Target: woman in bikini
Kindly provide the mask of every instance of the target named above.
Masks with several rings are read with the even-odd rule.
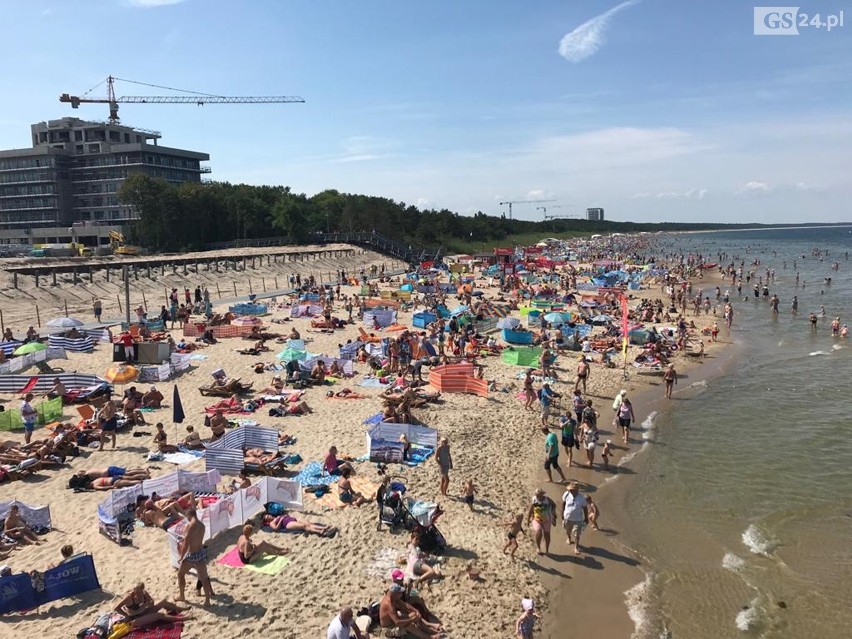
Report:
[[[237,547],[240,560],[243,564],[249,564],[256,558],[264,554],[281,555],[287,554],[290,550],[276,546],[265,541],[256,544],[251,541],[251,537],[254,532],[254,527],[250,524],[243,525],[243,534],[239,539]]]
[[[338,496],[341,502],[347,505],[352,505],[358,507],[367,502],[367,499],[361,494],[352,489],[350,478],[352,472],[350,467],[343,467],[340,472],[341,478],[338,484],[339,493]]]
[[[191,610],[190,606],[180,607],[164,599],[156,603],[145,588],[144,583],[140,582],[119,602],[115,608],[116,612],[124,616],[126,621],[130,621],[151,613],[155,613],[164,610],[168,613],[174,615]]]
[[[287,511],[283,511],[281,515],[275,516],[269,514],[265,514],[262,519],[262,525],[276,531],[302,532],[324,536],[332,536],[332,532],[336,533],[337,529],[333,527],[314,523],[314,522],[300,520],[290,515]]]

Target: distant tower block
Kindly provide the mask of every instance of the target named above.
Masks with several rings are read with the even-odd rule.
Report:
[[[586,211],[588,221],[604,221],[604,208],[587,208]]]

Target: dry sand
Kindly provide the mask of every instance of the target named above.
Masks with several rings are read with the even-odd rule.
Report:
[[[501,553],[506,531],[498,525],[516,512],[525,512],[536,486],[543,485],[543,438],[536,413],[526,412],[515,395],[522,386],[515,374],[523,369],[506,365],[498,358],[484,359],[486,377],[514,390],[491,393],[487,399],[466,395],[444,395],[445,402],[414,413],[417,418],[451,440],[455,469],[451,476],[450,499],[438,500],[438,468],[432,459],[417,468],[392,467],[392,473],[405,475],[411,496],[439,501],[447,513],[438,522],[451,550],[442,561],[445,579],[424,591],[424,598],[453,637],[511,637],[522,596],[535,598],[545,619],[562,619],[566,609],[577,612],[577,628],[596,629],[595,636],[628,637],[632,629],[623,604],[623,591],[641,579],[641,574],[618,559],[605,534],[588,531],[585,537],[603,571],[569,561],[563,531],[554,529],[553,558],[539,559],[529,538],[522,535],[516,561]],[[369,572],[375,556],[385,548],[403,554],[408,535],[376,530],[375,506],[325,511],[306,495],[304,516],[339,527],[341,533],[333,539],[260,533],[256,536],[290,548],[292,562],[276,577],[210,564],[216,599],[212,608],[204,611],[192,590],[188,593],[196,618],[185,625],[184,638],[258,636],[270,630],[280,637],[321,637],[339,606],[361,607],[381,598],[387,582]],[[56,637],[73,636],[141,579],[155,597],[174,597],[176,589],[175,573],[169,563],[165,534],[160,529],[136,529],[132,547],[120,547],[97,533],[97,505],[105,493],[72,493],[65,488],[72,471],[114,465],[130,467],[144,466],[151,439],[120,434],[117,450],[87,452],[62,470],[43,472],[39,479],[0,484],[0,500],[14,499],[51,506],[54,529],[40,546],[17,550],[8,562],[15,571],[42,569],[59,558],[59,548],[66,543],[93,554],[103,591],[51,604],[36,613],[6,618],[3,633]],[[379,399],[326,400],[324,388],[308,390],[305,398],[315,412],[303,417],[268,418],[264,409],[256,414],[260,422],[298,438],[292,449],[306,460],[320,460],[331,444],[352,457],[366,453],[363,420],[379,411]],[[231,339],[202,350],[206,358],[177,380],[189,423],[204,433],[202,409],[214,400],[201,397],[196,388],[210,380],[210,372],[219,367],[262,388],[270,382],[272,374],[255,375],[249,366],[260,359],[272,361],[276,348],[263,359],[234,353],[249,342]],[[623,386],[622,372],[594,365],[588,390],[598,401],[602,428],[608,429],[611,398]],[[357,325],[330,335],[309,332],[309,320],[294,320],[312,352],[336,353],[338,344],[357,336]],[[102,373],[110,366],[111,349],[104,344],[91,354],[72,354],[64,369]],[[211,557],[218,557],[237,541],[238,530],[230,530],[210,542]],[[610,474],[571,468],[568,477],[600,486]],[[463,481],[474,479],[478,495],[474,513],[460,500]],[[626,386],[634,396],[659,380],[632,375]],[[172,440],[175,432],[169,407],[145,416],[151,421],[163,421]],[[348,263],[323,265],[323,271],[341,266],[355,270],[363,261],[390,262],[384,258],[368,254]],[[574,358],[561,356],[557,366],[563,379],[573,379]],[[548,622],[548,636],[564,637],[576,627]],[[366,367],[359,364],[357,378],[344,384],[365,394],[378,395],[380,391],[355,386]],[[481,571],[481,581],[471,581],[463,572],[471,562]],[[374,466],[361,463],[358,473],[377,482]],[[174,471],[172,465],[158,461],[155,475]],[[152,290],[181,283],[172,280],[151,283]],[[645,408],[637,402],[637,419],[645,419]],[[182,468],[203,470],[203,460]],[[611,463],[615,465],[626,451],[619,449]],[[170,399],[171,382],[160,385]],[[401,314],[400,323],[410,324],[410,314]],[[75,416],[74,407],[66,407],[66,418]],[[718,346],[707,344],[711,357]],[[657,298],[657,290],[641,292]],[[603,492],[601,509],[608,509]],[[556,389],[568,392],[567,382]]]

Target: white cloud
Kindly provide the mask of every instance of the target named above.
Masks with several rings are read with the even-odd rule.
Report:
[[[593,55],[600,49],[604,42],[604,33],[612,17],[621,10],[637,4],[640,0],[628,0],[622,3],[582,24],[564,36],[559,45],[559,54],[570,62],[577,63]]]
[[[757,181],[749,181],[742,186],[737,192],[738,194],[751,193],[769,193],[774,187],[765,182]]]
[[[127,0],[128,4],[135,7],[144,8],[153,8],[158,7],[178,4],[186,0]]]
[[[678,198],[701,200],[705,197],[708,192],[708,189],[697,189],[693,188],[684,192],[668,191],[656,193],[655,197],[658,199],[680,199]],[[652,194],[638,194],[648,197]]]
[[[430,204],[429,200],[421,197],[416,200],[416,207],[421,209],[425,209],[429,208]]]

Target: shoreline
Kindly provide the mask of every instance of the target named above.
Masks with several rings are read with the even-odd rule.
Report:
[[[574,466],[566,475],[580,484],[582,493],[589,486],[601,511],[601,531],[586,529],[583,534],[583,554],[577,559],[567,553],[568,545],[559,521],[550,547],[560,555],[542,562],[548,574],[542,581],[548,592],[548,611],[542,623],[542,636],[551,639],[562,639],[568,627],[576,635],[589,633],[609,637],[633,638],[641,622],[641,610],[636,610],[627,599],[631,594],[640,601],[650,573],[648,559],[637,554],[621,537],[629,537],[631,528],[642,525],[640,521],[628,521],[624,508],[636,488],[635,484],[647,463],[655,438],[654,432],[662,414],[678,414],[687,404],[682,404],[708,383],[723,377],[730,366],[735,365],[738,356],[736,339],[726,337],[702,361],[678,360],[679,383],[670,402],[662,396],[662,380],[656,377],[636,384],[637,375],[625,384],[631,399],[641,412],[639,427],[632,429],[630,451],[616,441],[610,420],[611,410],[606,400],[601,405],[599,423],[602,436],[613,439],[617,452],[609,466],[617,469],[601,481],[600,476],[603,471]],[[548,495],[559,505],[563,486],[546,485]],[[541,485],[538,467],[531,479],[533,486]],[[716,285],[714,278],[706,278],[700,282]],[[582,607],[574,604],[582,598]],[[654,421],[645,425],[651,415]]]

